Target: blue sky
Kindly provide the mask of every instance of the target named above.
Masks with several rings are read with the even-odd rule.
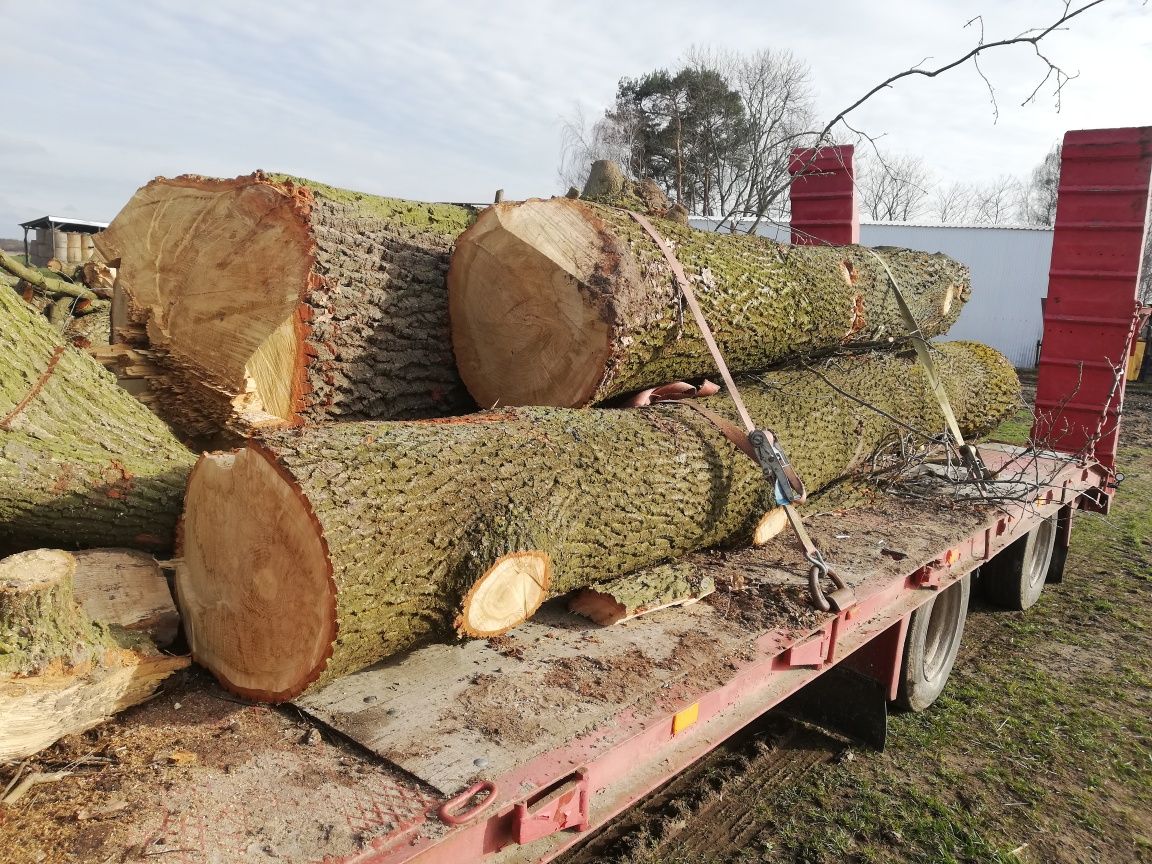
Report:
[[[191,173],[230,177],[264,167],[365,191],[428,200],[489,200],[498,186],[511,198],[556,193],[561,120],[579,106],[592,117],[611,101],[618,78],[670,65],[692,44],[738,49],[787,48],[810,64],[821,113],[830,116],[872,84],[929,56],[940,62],[972,46],[975,34],[963,23],[982,12],[990,40],[1058,16],[1060,0],[936,2],[829,0],[810,6],[777,2],[552,2],[292,2],[166,2],[0,0],[4,121],[0,121],[0,236],[19,236],[17,222],[47,213],[110,220],[138,186],[155,176]],[[986,91],[972,68],[888,90],[852,117],[854,124],[878,135],[887,149],[921,154],[942,180],[989,180],[1003,173],[1025,174],[1069,128],[1152,124],[1152,7],[1137,0],[1109,0],[1045,43],[1051,58],[1081,75],[1067,86],[1059,115],[1045,92],[1035,105],[1018,107],[1044,70],[1024,47],[988,57],[983,68],[999,89],[1000,121],[994,125]]]

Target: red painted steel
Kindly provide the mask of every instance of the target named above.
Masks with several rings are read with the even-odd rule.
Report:
[[[1132,347],[1138,313],[1137,290],[1140,264],[1147,237],[1146,218],[1152,174],[1152,127],[1071,131],[1064,138],[1048,295],[1044,308],[1044,335],[1040,357],[1033,437],[1052,449],[1073,453],[1085,451],[1109,469],[1114,467],[1125,383],[1123,370]]]
[[[798,245],[828,244],[843,245],[859,243],[859,216],[856,204],[853,160],[854,148],[850,144],[813,149],[799,148],[793,150],[789,170],[793,178],[790,189],[791,213],[791,243]]]

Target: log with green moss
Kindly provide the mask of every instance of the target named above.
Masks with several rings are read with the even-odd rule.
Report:
[[[70,553],[57,549],[35,549],[0,559],[0,719],[0,759],[23,758],[65,735],[85,731],[115,713],[148,698],[165,677],[189,664],[187,658],[166,656],[160,653],[145,635],[90,618],[76,601],[73,585],[78,560]]]
[[[761,471],[698,412],[683,403],[634,409],[578,410],[541,407],[508,409],[439,421],[346,423],[274,433],[239,450],[202,456],[189,481],[176,588],[193,654],[231,690],[254,699],[283,700],[429,638],[449,634],[454,620],[463,633],[491,634],[498,615],[507,613],[504,630],[531,614],[544,597],[622,575],[715,544],[746,541],[770,504]],[[931,434],[945,427],[919,366],[908,356],[877,352],[827,361],[820,375],[804,370],[776,371],[744,384],[743,396],[757,420],[775,429],[812,490],[867,465],[869,454],[898,430],[890,420],[836,391],[827,381]],[[1016,409],[1020,389],[1012,366],[993,350],[971,343],[950,343],[937,348],[937,359],[959,421],[969,435],[990,430]],[[734,418],[729,399],[721,394],[702,402]],[[470,607],[474,600],[484,613],[474,625]]]
[[[473,406],[457,375],[449,343],[445,280],[452,243],[473,217],[468,208],[398,200],[337,189],[304,179],[260,173],[228,180],[189,176],[155,180],[140,189],[96,241],[100,253],[118,270],[117,285],[132,325],[159,367],[150,379],[156,408],[181,434],[200,439],[226,429],[243,435],[255,429],[332,419],[429,417],[461,412]]]
[[[584,406],[647,387],[716,374],[714,363],[655,241],[622,209],[558,198],[497,205],[484,211],[458,241],[448,278],[453,345],[462,379],[480,406],[521,405]],[[906,329],[884,273],[874,256],[861,247],[787,246],[759,237],[698,231],[667,220],[654,220],[658,231],[674,248],[732,372],[758,371],[797,356],[826,353],[841,347],[891,343],[904,337]],[[968,268],[942,255],[892,249],[882,250],[925,336],[941,335],[955,321],[969,293]]]
[[[6,287],[0,290],[0,451],[0,550],[13,551],[47,544],[72,548],[88,546],[121,546],[156,551],[171,550],[187,477],[195,458],[158,418],[117,385],[114,377],[83,352],[65,344],[48,322]]]

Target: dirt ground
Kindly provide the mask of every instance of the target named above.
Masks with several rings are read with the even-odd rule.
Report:
[[[999,862],[1019,864],[1152,862],[1152,393],[1129,392],[1122,428],[1118,468],[1127,474],[1110,517],[1078,515],[1064,583],[1048,586],[1039,604],[1025,613],[1007,613],[984,604],[974,590],[962,651],[946,691],[929,712],[891,716],[887,749],[882,753],[860,748],[845,739],[771,714],[560,860],[566,864],[667,864],[705,862]],[[1004,439],[1021,441],[1029,426],[1024,416],[1002,429]]]

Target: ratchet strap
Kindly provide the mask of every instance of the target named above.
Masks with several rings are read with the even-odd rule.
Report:
[[[986,483],[991,477],[976,448],[965,441],[929,349],[928,344],[895,278],[884,259],[871,248],[862,247],[876,259],[885,272],[905,324],[908,336],[915,350],[918,359],[925,372],[931,391],[936,399],[947,426],[957,445],[961,458],[980,491],[986,492]]]
[[[741,396],[680,263],[662,236],[643,215],[633,211],[626,211],[654,241],[668,262],[679,288],[696,322],[745,428],[744,432],[722,417],[690,400],[684,402],[716,427],[733,444],[760,466],[772,488],[777,503],[784,508],[789,523],[804,549],[805,557],[811,566],[809,573],[809,589],[812,602],[823,611],[840,611],[855,603],[854,593],[830,567],[810,537],[794,504],[805,501],[806,491],[803,483],[787,459],[771,431],[757,428]],[[825,576],[833,582],[836,590],[826,595],[821,585]]]

